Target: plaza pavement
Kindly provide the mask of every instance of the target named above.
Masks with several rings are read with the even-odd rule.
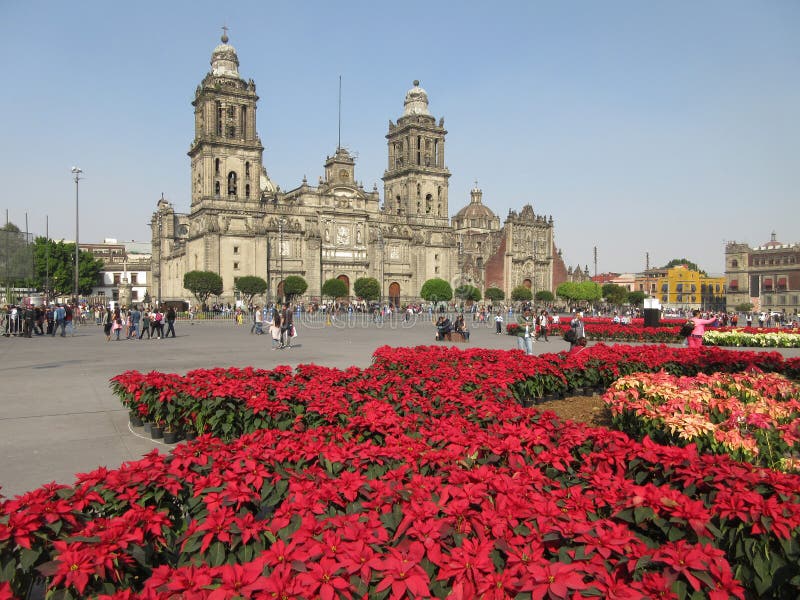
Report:
[[[143,437],[129,428],[127,410],[123,409],[109,387],[110,378],[129,369],[180,373],[199,368],[245,366],[268,369],[281,365],[316,364],[340,368],[369,366],[374,349],[385,344],[398,347],[436,344],[432,324],[427,316],[409,324],[401,321],[379,325],[366,322],[341,320],[329,325],[321,321],[299,323],[295,349],[271,351],[269,335],[250,335],[250,325],[238,326],[229,321],[177,322],[177,337],[163,340],[126,340],[106,342],[101,328],[91,324],[79,327],[74,337],[0,338],[0,493],[8,498],[52,481],[73,484],[75,474],[101,467],[115,468],[125,461],[135,460],[155,448],[166,453],[171,446]],[[495,334],[493,326],[472,327],[470,344],[451,345],[500,349],[516,348],[515,337]],[[548,342],[535,343],[536,354],[567,349],[567,344],[555,336]],[[783,350],[784,355],[799,356],[799,350]]]
[[[147,372],[153,370],[180,373],[199,368],[245,366],[268,369],[281,365],[316,364],[340,368],[369,366],[373,351],[381,345],[410,346],[435,343],[432,323],[427,316],[409,324],[399,321],[394,324],[341,320],[327,326],[322,320],[306,324],[298,322],[298,337],[294,340],[295,348],[271,351],[269,335],[251,335],[249,323],[238,327],[230,321],[177,322],[177,337],[161,340],[126,340],[106,342],[101,328],[92,324],[79,327],[74,337],[0,338],[0,494],[10,497],[52,481],[71,485],[75,474],[103,466],[114,468],[126,461],[135,460],[154,448],[167,452],[171,446],[139,436],[128,427],[128,414],[111,391],[108,380],[115,375],[131,369]],[[505,349],[516,348],[513,336],[495,335],[493,326],[472,329],[470,346]],[[537,345],[538,352],[563,350],[567,345],[560,340]]]

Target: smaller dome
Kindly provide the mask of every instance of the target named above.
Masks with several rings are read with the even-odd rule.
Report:
[[[412,88],[407,92],[404,103],[404,116],[419,115],[425,115],[430,116],[428,105],[428,97],[426,92],[423,88],[419,87],[419,80],[414,80]]]
[[[267,173],[265,169],[262,168],[262,173],[261,173],[259,182],[262,195],[272,195],[276,193],[277,189],[276,185],[272,182]]]
[[[223,33],[221,39],[222,43],[217,46],[212,53],[211,62],[211,74],[219,76],[239,77],[238,67],[239,63],[238,57],[235,48],[228,44],[228,38],[227,33]]]
[[[491,223],[496,220],[496,216],[491,209],[482,204],[482,191],[476,187],[471,192],[471,200],[469,204],[461,209],[454,217],[454,221],[459,224],[470,226],[473,221],[478,222],[482,222],[482,227],[489,227]]]

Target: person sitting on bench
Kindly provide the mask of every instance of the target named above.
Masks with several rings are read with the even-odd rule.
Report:
[[[469,337],[470,333],[466,327],[463,315],[459,315],[456,319],[453,325],[453,331],[460,334],[463,337],[464,341],[469,341]]]
[[[436,323],[437,330],[437,334],[436,339],[440,341],[447,339],[448,341],[451,337],[452,325],[449,319],[445,316],[440,316]]]

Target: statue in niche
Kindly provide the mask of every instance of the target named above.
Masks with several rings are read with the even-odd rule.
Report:
[[[329,229],[327,226],[325,227],[324,236],[325,242],[330,242],[330,236]]]
[[[356,240],[357,244],[361,244],[362,242],[362,234],[361,227],[358,227],[356,235]]]

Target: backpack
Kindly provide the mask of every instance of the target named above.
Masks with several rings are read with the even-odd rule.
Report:
[[[566,341],[572,344],[576,342],[577,340],[577,335],[575,330],[571,328],[564,333],[563,338]]]
[[[681,326],[679,333],[680,337],[687,337],[691,335],[695,327],[694,321],[689,320]]]

